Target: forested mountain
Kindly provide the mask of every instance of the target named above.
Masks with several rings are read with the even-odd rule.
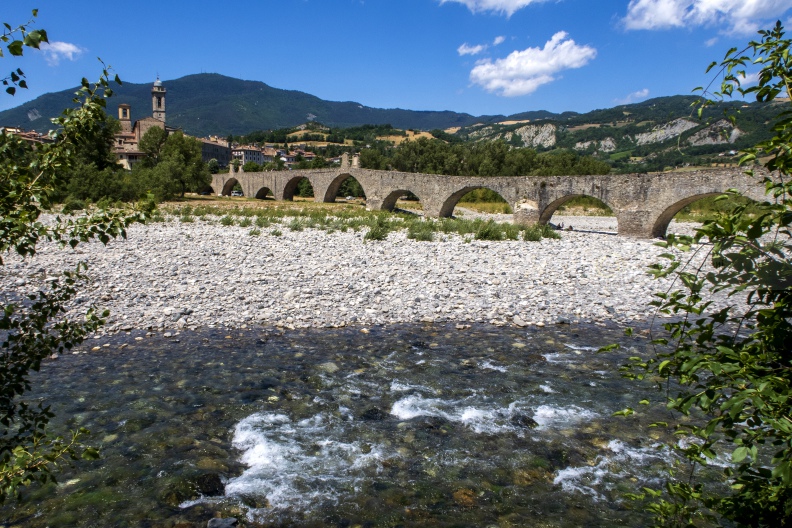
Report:
[[[314,119],[328,126],[339,127],[389,123],[399,128],[431,129],[470,125],[482,119],[489,121],[503,119],[503,116],[477,118],[468,114],[445,111],[417,111],[398,109],[380,109],[368,107],[355,102],[330,102],[302,92],[273,88],[262,82],[240,80],[216,74],[197,74],[162,82],[167,91],[166,102],[167,121],[169,125],[182,128],[186,133],[194,136],[243,134],[256,130],[277,129],[295,126]],[[52,127],[49,120],[70,104],[77,88],[44,95],[19,107],[0,112],[0,126],[18,126],[28,130],[45,131]],[[110,101],[108,113],[115,116],[118,103],[131,104],[133,120],[151,115],[151,83],[140,84],[126,83],[114,89],[115,95]]]

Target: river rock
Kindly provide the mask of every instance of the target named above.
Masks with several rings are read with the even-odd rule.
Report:
[[[667,249],[655,247],[652,240],[638,240],[610,234],[617,228],[614,217],[554,217],[554,222],[576,227],[574,232],[563,232],[561,240],[484,242],[449,234],[427,243],[408,239],[405,231],[392,232],[384,242],[364,242],[360,231],[328,232],[310,228],[294,231],[281,227],[281,237],[266,233],[250,238],[245,227],[220,225],[217,218],[208,215],[192,223],[181,223],[173,216],[162,223],[129,226],[127,240],[81,243],[76,250],[43,240],[36,254],[26,259],[8,253],[5,266],[0,267],[0,282],[10,286],[5,294],[19,297],[46,286],[45,277],[54,277],[86,261],[93,286],[80,290],[79,301],[70,306],[66,317],[78,317],[92,304],[111,310],[111,324],[94,337],[138,329],[173,336],[178,328],[213,327],[221,330],[280,326],[286,329],[358,325],[362,328],[383,324],[451,322],[457,324],[485,323],[541,326],[561,322],[614,322],[627,325],[651,317],[655,309],[648,306],[654,292],[667,290],[673,278],[654,280],[646,271]],[[692,225],[671,223],[671,231],[690,234]],[[715,296],[713,310],[726,305],[728,298]],[[510,215],[490,215],[497,221],[511,221]],[[465,213],[465,219],[485,216]]]
[[[231,517],[229,518],[214,518],[208,521],[207,528],[233,528],[238,526],[238,519]]]

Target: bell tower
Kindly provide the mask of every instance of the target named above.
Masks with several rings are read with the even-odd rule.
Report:
[[[152,116],[164,123],[166,119],[165,104],[166,89],[163,87],[162,83],[158,77],[154,83],[152,89]]]
[[[131,106],[128,104],[119,104],[118,111],[118,119],[120,123],[121,127],[121,133],[127,134],[131,133],[132,129],[131,120]]]

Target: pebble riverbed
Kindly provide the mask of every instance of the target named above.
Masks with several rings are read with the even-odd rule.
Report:
[[[289,328],[360,326],[422,322],[454,322],[460,329],[473,322],[521,326],[613,322],[624,326],[649,320],[655,312],[648,304],[654,292],[667,290],[671,283],[667,280],[654,280],[646,271],[666,250],[654,245],[655,241],[616,236],[614,217],[553,217],[553,222],[576,229],[562,232],[561,240],[523,241],[466,241],[461,236],[437,233],[434,242],[408,240],[405,230],[392,232],[386,241],[363,241],[365,230],[328,233],[318,230],[291,231],[283,224],[280,237],[264,228],[259,236],[249,236],[249,228],[199,221],[181,224],[175,216],[163,223],[131,226],[126,240],[111,241],[106,247],[97,242],[78,245],[74,250],[42,242],[35,257],[25,259],[10,253],[3,255],[5,265],[0,268],[0,296],[5,302],[36,291],[63,270],[73,270],[79,261],[87,262],[91,282],[81,289],[73,313],[82,313],[91,303],[112,312],[100,335],[137,330],[163,333],[167,338],[182,330],[205,327],[228,328],[282,327]],[[693,224],[672,224],[668,231],[692,233]]]

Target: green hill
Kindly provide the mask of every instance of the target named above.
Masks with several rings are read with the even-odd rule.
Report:
[[[380,109],[367,107],[355,102],[330,102],[302,92],[273,88],[262,82],[240,80],[217,74],[197,74],[163,82],[167,92],[166,107],[168,124],[182,129],[194,136],[244,134],[251,131],[292,127],[314,119],[328,126],[341,127],[389,123],[398,128],[430,129],[469,125],[480,120],[472,115],[447,111],[415,111],[399,109]],[[70,104],[76,88],[42,96],[19,107],[0,112],[0,126],[15,126],[42,131],[52,128],[49,120]],[[118,103],[126,103],[132,105],[132,120],[151,115],[150,84],[125,83],[114,89],[116,95],[110,100],[108,113],[115,116]]]

